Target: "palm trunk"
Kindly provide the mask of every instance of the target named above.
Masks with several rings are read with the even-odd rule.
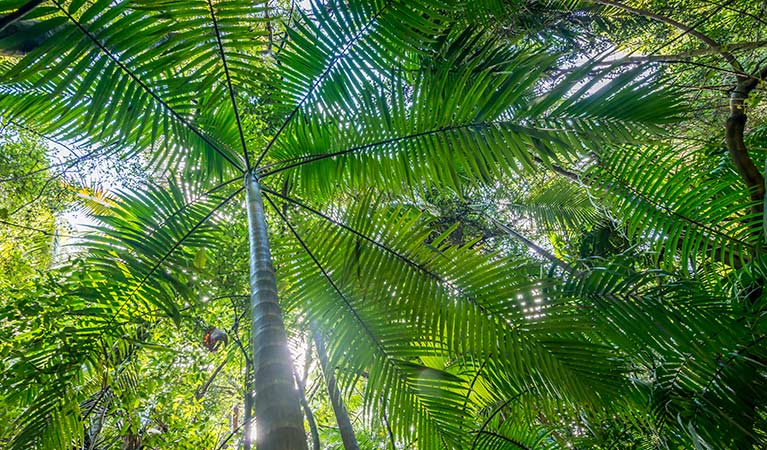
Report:
[[[348,413],[336,383],[332,368],[329,367],[328,358],[321,335],[316,327],[312,324],[312,330],[320,364],[325,380],[327,390],[339,429],[345,450],[359,450],[359,448],[353,428],[349,419]]]
[[[276,280],[272,263],[262,198],[258,181],[253,174],[248,174],[245,179],[250,249],[250,278],[252,322],[250,339],[255,379],[255,400],[256,446],[257,450],[308,450],[297,392],[294,386],[291,359],[277,294]]]

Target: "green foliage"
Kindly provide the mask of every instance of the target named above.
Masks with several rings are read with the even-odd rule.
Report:
[[[7,122],[0,133],[0,239],[0,289],[25,283],[39,270],[45,270],[60,247],[68,231],[65,227],[57,226],[57,215],[63,213],[72,197],[75,182],[66,176],[67,168],[53,162],[47,153],[49,149],[43,140],[33,132]]]
[[[715,148],[677,147],[665,139],[686,112],[678,91],[661,88],[668,79],[646,68],[610,71],[597,61],[559,72],[551,68],[583,54],[557,52],[572,45],[572,36],[543,28],[580,4],[557,1],[543,18],[540,3],[371,0],[316,2],[308,7],[238,1],[55,1],[37,6],[19,22],[38,30],[43,39],[0,64],[0,113],[7,118],[65,142],[140,161],[145,172],[142,182],[101,187],[87,181],[78,201],[91,224],[73,239],[71,252],[57,257],[27,257],[2,243],[3,264],[26,269],[2,284],[0,363],[1,440],[11,448],[236,448],[247,426],[241,404],[250,394],[247,247],[240,181],[247,170],[256,173],[265,200],[280,294],[294,354],[314,386],[322,382],[306,351],[308,323],[317,324],[327,339],[330,363],[365,445],[420,449],[469,448],[746,448],[764,443],[764,276],[762,221],[735,172]],[[3,192],[0,221],[43,188],[39,229],[51,234],[62,203],[45,184],[45,148],[20,131],[8,135],[2,160]],[[308,395],[329,446],[338,442],[326,400]],[[202,347],[202,334],[213,326],[226,332],[231,343],[214,354]],[[478,28],[520,5],[528,9],[510,19],[514,33]],[[580,28],[607,29],[619,15],[612,9],[588,7],[583,14],[603,13],[602,22]],[[0,11],[16,11],[19,1],[0,2]],[[19,47],[13,38],[0,34],[0,46]],[[44,241],[23,236],[25,247]]]

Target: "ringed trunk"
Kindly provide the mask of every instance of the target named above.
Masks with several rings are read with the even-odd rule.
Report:
[[[250,251],[250,280],[252,320],[250,342],[253,361],[255,397],[255,419],[256,427],[255,438],[257,450],[308,450],[297,390],[294,386],[291,359],[277,293],[276,280],[272,262],[261,191],[258,181],[254,174],[248,173],[245,178],[245,183]]]

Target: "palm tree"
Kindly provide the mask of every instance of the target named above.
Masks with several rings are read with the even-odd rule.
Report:
[[[585,66],[553,79],[547,71],[558,59],[542,49],[504,42],[475,31],[462,2],[362,1],[317,3],[308,11],[289,14],[280,40],[269,2],[192,0],[62,2],[31,1],[6,15],[2,26],[21,25],[45,37],[18,59],[3,61],[0,107],[4,117],[53,138],[90,147],[108,146],[123,157],[138,155],[152,169],[176,174],[178,180],[134,192],[124,192],[93,202],[102,225],[86,237],[88,274],[61,281],[70,313],[87,319],[69,343],[65,359],[51,363],[54,346],[38,351],[37,362],[55,365],[56,382],[34,394],[23,425],[15,433],[12,447],[64,445],[78,437],[83,407],[66,399],[82,379],[81,367],[96,368],[100,353],[126,355],[133,322],[168,317],[179,320],[179,299],[190,295],[189,275],[182,273],[199,250],[215,245],[222,214],[244,190],[250,260],[250,349],[255,375],[255,415],[258,449],[304,449],[306,442],[281,308],[299,312],[327,332],[330,367],[342,367],[337,382],[348,389],[364,376],[366,409],[386,413],[394,434],[402,439],[417,436],[419,448],[467,448],[499,434],[485,431],[495,412],[475,435],[467,434],[472,410],[508,406],[510,401],[532,396],[561,401],[603,406],[627,388],[604,342],[573,324],[532,319],[510,298],[538,302],[549,287],[533,267],[485,254],[473,245],[450,245],[450,230],[435,236],[430,216],[420,209],[431,188],[463,195],[482,186],[575,161],[587,152],[645,139],[676,118],[678,107],[637,70],[609,79]],[[279,234],[267,225],[267,206],[274,206],[271,219],[284,224]],[[565,304],[552,310],[576,319],[578,311]],[[257,122],[264,117],[279,117],[275,124]],[[261,142],[258,127],[267,129],[269,138]]]

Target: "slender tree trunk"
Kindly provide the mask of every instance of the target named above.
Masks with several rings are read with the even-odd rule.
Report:
[[[244,424],[245,428],[243,434],[244,450],[252,450],[251,438],[252,440],[251,431],[253,423],[252,419],[253,401],[252,367],[249,361],[246,361],[244,395]]]
[[[299,392],[299,400],[304,412],[306,420],[309,426],[312,445],[312,450],[321,450],[321,443],[315,418],[306,398],[304,381],[294,372],[295,377]]]
[[[313,323],[311,327],[320,364],[324,377],[327,390],[339,429],[345,450],[359,450],[359,448],[353,428],[349,419],[348,413],[336,383],[332,368],[329,367],[328,358],[320,332]]]
[[[308,450],[297,391],[294,386],[291,359],[277,294],[276,280],[272,263],[260,186],[255,176],[249,172],[245,179],[250,251],[250,278],[252,322],[250,342],[253,359],[255,398],[256,448],[260,450]]]

